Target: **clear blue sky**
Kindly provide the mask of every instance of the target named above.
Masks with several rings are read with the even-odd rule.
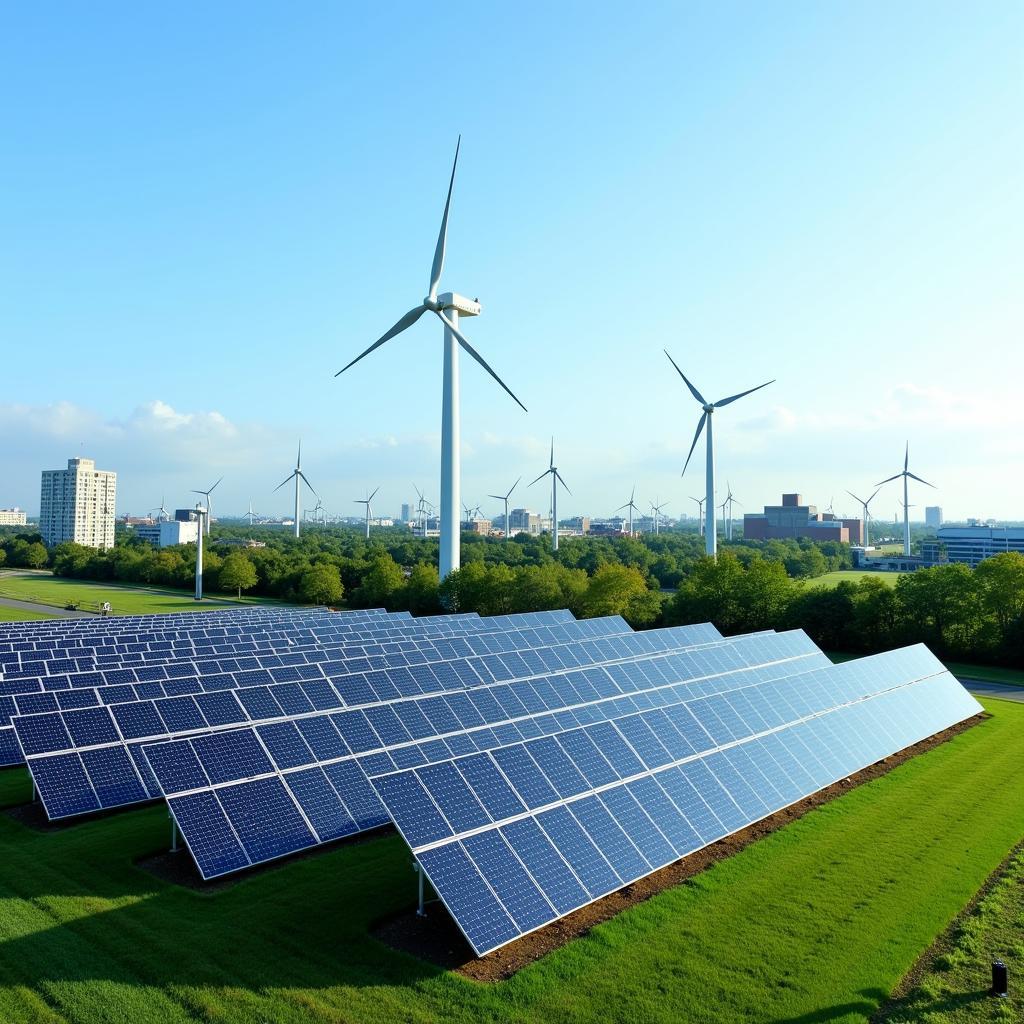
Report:
[[[572,494],[559,511],[610,514],[638,484],[638,500],[668,499],[670,513],[689,511],[702,486],[700,464],[679,475],[700,412],[662,355],[664,346],[712,399],[776,378],[778,382],[717,416],[718,466],[748,510],[793,489],[823,506],[897,472],[909,438],[912,469],[940,486],[910,500],[944,505],[948,516],[1024,517],[1024,198],[1024,6],[996,3],[473,5],[350,5],[344,4],[8,5],[0,16],[0,89],[5,97],[0,188],[0,504],[38,509],[39,473],[81,452],[120,472],[119,513],[179,503],[224,473],[219,510],[286,511],[290,500],[270,491],[288,472],[301,434],[305,468],[333,512],[359,512],[352,499],[380,484],[379,511],[396,511],[418,482],[437,500],[441,349],[439,329],[426,320],[336,381],[336,371],[424,295],[456,134],[464,134],[444,284],[485,303],[468,336],[530,408],[526,416],[471,362],[463,360],[463,499],[473,504],[545,468],[550,434]],[[539,510],[548,506],[541,484],[516,496]],[[893,484],[875,510],[883,518],[897,511]]]

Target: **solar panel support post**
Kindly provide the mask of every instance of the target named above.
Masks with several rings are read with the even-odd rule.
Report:
[[[418,905],[416,913],[418,917],[425,917],[424,888],[424,873],[422,868],[417,861],[414,866],[418,879]]]
[[[169,814],[171,821],[171,841],[170,852],[177,852],[178,848],[178,830],[176,822],[173,816]]]

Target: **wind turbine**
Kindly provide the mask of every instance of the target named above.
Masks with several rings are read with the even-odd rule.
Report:
[[[157,522],[168,521],[170,518],[168,511],[165,506],[165,499],[162,495],[160,508],[149,511],[151,517],[155,511],[157,514]]]
[[[655,535],[659,535],[659,522],[662,510],[669,502],[658,504],[652,501],[651,508],[653,513],[654,523],[654,531]]]
[[[633,513],[634,509],[638,509],[634,501],[635,495],[635,484],[629,501],[625,504],[617,509],[616,512],[628,509],[629,515],[628,519],[629,525],[629,536],[633,537],[634,533],[633,528]]]
[[[877,487],[902,477],[904,494],[902,503],[904,511],[904,556],[911,556],[911,541],[910,536],[908,482],[911,478],[934,489],[935,486],[912,473],[908,470],[909,456],[909,442],[906,444],[904,470],[876,485]]]
[[[370,536],[371,502],[373,498],[379,490],[379,485],[373,492],[368,494],[367,498],[363,499],[355,499],[355,503],[360,503],[365,504],[366,508],[365,529],[365,535],[368,540]]]
[[[193,489],[192,493],[200,494],[206,497],[205,524],[205,532],[208,537],[210,533],[210,526],[212,518],[212,493],[223,479],[222,477],[211,487],[206,491]]]
[[[691,496],[691,500],[698,504],[699,537],[704,535],[704,517],[703,512],[706,498],[697,498]]]
[[[335,375],[339,375],[389,340],[415,324],[425,312],[432,312],[441,320],[444,330],[443,383],[442,394],[440,547],[439,560],[439,575],[442,580],[460,566],[460,436],[459,413],[459,349],[460,345],[482,367],[525,412],[526,408],[464,336],[459,329],[460,316],[477,316],[482,311],[479,303],[452,292],[438,293],[444,263],[450,205],[461,137],[457,146],[445,205],[431,270],[428,294],[421,303],[402,316],[386,333]]]
[[[301,469],[301,440],[298,446],[297,463],[295,469],[275,488],[275,492],[294,478],[295,483],[294,506],[294,535],[297,539],[300,535],[300,492],[303,481],[313,494],[318,495]]]
[[[554,463],[553,452],[553,439],[552,437],[550,462],[549,467],[528,486],[532,486],[549,474],[551,478],[552,540],[552,550],[557,552],[558,546],[557,486],[559,482],[571,496],[571,491],[565,483]]]
[[[879,489],[876,490],[869,499],[863,500],[851,492],[847,490],[848,494],[861,505],[863,514],[864,530],[864,547],[870,547],[869,528],[870,515],[869,512],[869,505],[879,493]]]
[[[253,511],[251,497],[249,500],[249,510],[241,517],[248,520],[248,525],[251,527],[255,518],[257,518],[257,514]]]
[[[715,557],[717,549],[717,531],[714,512],[714,471],[713,414],[716,409],[723,407],[774,382],[770,381],[756,387],[713,403],[707,402],[700,393],[686,377],[666,350],[665,353],[695,399],[702,405],[703,410],[683,471],[684,475],[705,423],[707,427],[706,450],[705,543],[706,554],[710,557]]]
[[[510,531],[509,514],[509,500],[512,493],[521,481],[521,476],[517,480],[505,495],[488,495],[488,497],[504,502],[504,521],[505,541],[509,540],[511,535]]]
[[[733,531],[732,527],[733,521],[733,504],[742,504],[736,499],[731,491],[731,484],[727,482],[727,496],[723,505],[723,509],[728,505],[728,517],[726,520],[726,539],[731,541],[733,536]]]

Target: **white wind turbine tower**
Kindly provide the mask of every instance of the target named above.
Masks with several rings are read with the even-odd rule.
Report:
[[[654,527],[654,531],[655,535],[659,535],[659,526],[662,509],[666,507],[669,502],[659,504],[655,502],[651,502],[651,509],[653,513]]]
[[[549,474],[551,478],[552,540],[552,551],[558,551],[558,524],[557,501],[557,486],[559,482],[570,495],[571,491],[566,485],[554,463],[553,454],[553,439],[552,437],[550,462],[549,467],[528,486],[532,486]]]
[[[248,525],[251,527],[257,515],[253,510],[251,498],[249,500],[249,507],[247,513],[243,514],[242,518],[248,520]]]
[[[625,504],[617,509],[616,512],[628,509],[628,522],[629,536],[634,537],[633,522],[633,513],[634,509],[639,510],[634,501],[635,495],[635,484],[629,501]]]
[[[911,556],[911,546],[909,516],[908,480],[912,479],[934,489],[935,486],[912,473],[908,470],[909,456],[909,442],[906,444],[904,470],[882,481],[876,486],[880,487],[886,483],[903,478],[903,498],[902,502],[904,513],[904,556]]]
[[[294,535],[297,539],[300,535],[301,512],[300,507],[300,496],[301,484],[305,483],[313,494],[318,495],[301,469],[301,440],[298,446],[297,463],[295,469],[275,488],[275,492],[294,478],[295,483],[294,490]]]
[[[505,495],[488,495],[488,497],[502,501],[504,506],[504,525],[505,541],[509,540],[511,536],[509,518],[509,500],[512,493],[521,481],[521,476],[517,480]]]
[[[690,498],[698,505],[698,513],[699,533],[700,537],[704,535],[704,517],[703,512],[706,499],[693,497]]]
[[[878,488],[869,499],[864,500],[847,490],[848,494],[861,505],[863,514],[864,530],[863,542],[865,547],[870,547],[869,523],[870,519],[869,506],[879,492]]]
[[[214,485],[207,490],[192,489],[192,493],[200,494],[206,497],[205,522],[205,532],[208,537],[210,533],[210,526],[212,518],[212,493],[223,479],[223,475]]]
[[[706,450],[705,540],[705,549],[708,556],[715,557],[717,550],[717,534],[714,499],[714,469],[713,414],[716,409],[723,407],[774,382],[770,381],[756,387],[713,403],[707,402],[700,393],[686,377],[666,350],[666,355],[681,377],[694,398],[702,405],[703,411],[683,471],[684,475],[702,430],[707,426]]]
[[[355,499],[355,503],[360,503],[365,504],[366,508],[365,513],[365,535],[368,540],[370,536],[371,502],[374,497],[379,490],[379,486],[364,499]]]
[[[444,330],[443,384],[442,395],[440,543],[439,575],[442,580],[460,566],[460,436],[459,413],[459,346],[475,359],[525,412],[525,407],[463,335],[459,327],[460,316],[477,316],[482,311],[479,303],[452,292],[438,293],[444,263],[449,212],[461,137],[457,146],[443,216],[432,265],[428,294],[421,303],[402,316],[391,328],[367,349],[343,368],[336,377],[389,340],[413,325],[426,312],[432,312],[441,320]]]

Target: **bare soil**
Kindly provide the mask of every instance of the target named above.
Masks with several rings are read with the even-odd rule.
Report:
[[[507,979],[519,970],[634,905],[686,881],[706,868],[735,854],[753,842],[856,787],[880,777],[911,758],[939,746],[989,717],[985,712],[896,753],[820,791],[655,872],[485,956],[477,958],[439,900],[428,902],[422,918],[412,909],[380,922],[373,931],[375,937],[392,947],[476,981],[495,982]]]

